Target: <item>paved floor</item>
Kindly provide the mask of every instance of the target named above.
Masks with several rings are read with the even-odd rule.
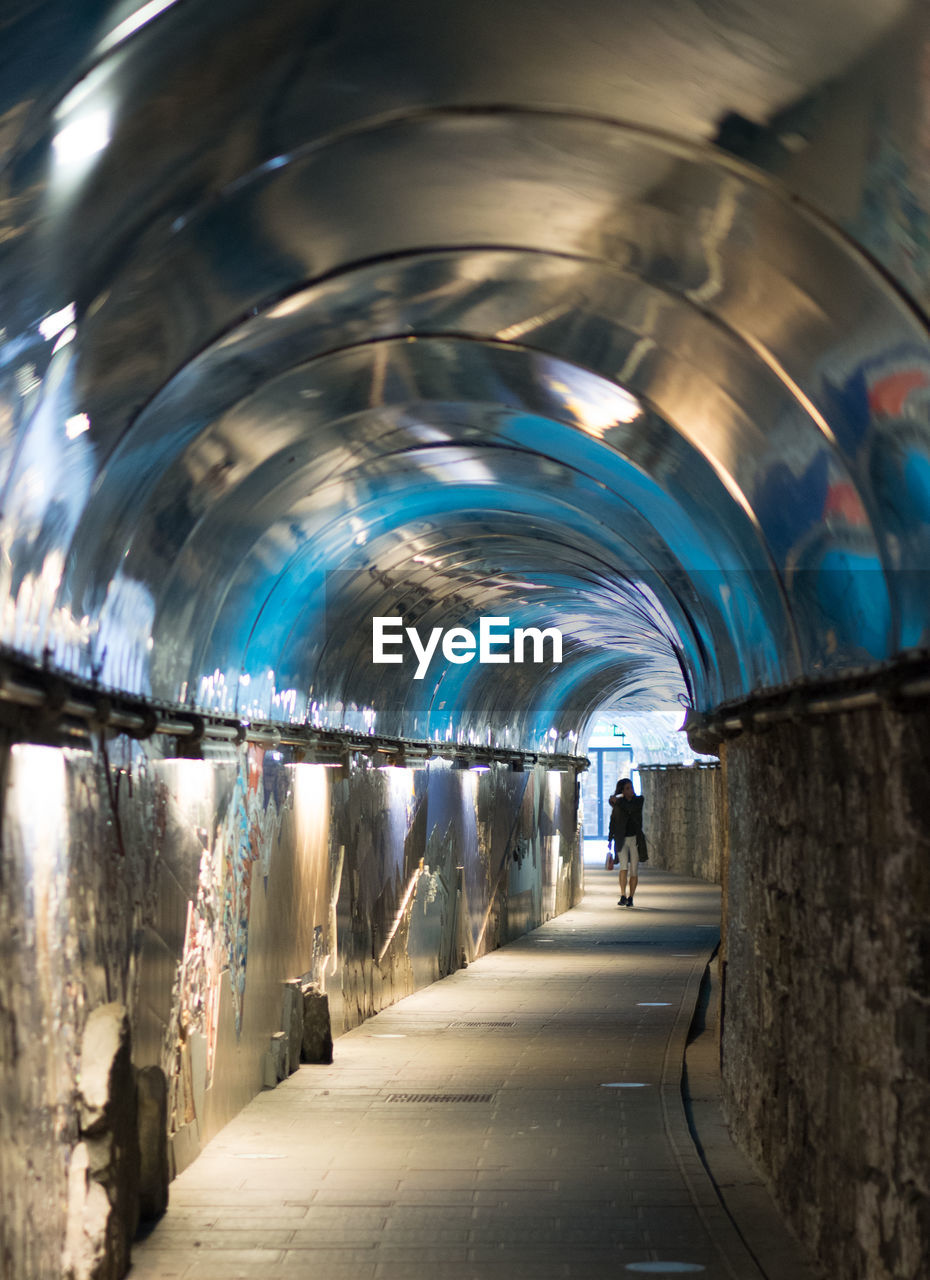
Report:
[[[304,1067],[275,1090],[259,1095],[172,1185],[169,1212],[148,1239],[135,1247],[131,1280],[310,1276],[334,1280],[538,1280],[701,1274],[708,1280],[759,1280],[760,1270],[719,1200],[689,1134],[680,1092],[682,1059],[702,974],[718,938],[719,892],[711,886],[650,869],[643,875],[633,911],[618,907],[616,876],[604,873],[602,861],[587,868],[587,894],[582,905],[517,942],[394,1006],[338,1040],[332,1067]]]

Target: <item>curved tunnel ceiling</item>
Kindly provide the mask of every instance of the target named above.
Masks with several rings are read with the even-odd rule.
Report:
[[[6,30],[12,55],[0,130],[0,406],[4,470],[1,640],[18,652],[118,688],[228,714],[370,729],[394,735],[573,749],[599,710],[619,704],[629,714],[686,701],[701,709],[799,679],[881,663],[930,640],[923,572],[930,549],[930,351],[920,314],[852,242],[768,176],[708,144],[720,120],[736,110],[768,118],[859,58],[909,7],[904,4],[588,4],[568,23],[555,5],[310,4],[184,4],[88,5],[61,22],[47,68],[36,61],[45,22],[65,5],[23,5]],[[564,662],[518,667],[452,663],[371,665],[371,617],[402,614],[407,625],[476,628],[481,615],[564,632]]]

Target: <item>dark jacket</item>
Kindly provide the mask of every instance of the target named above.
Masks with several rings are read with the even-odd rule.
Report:
[[[609,837],[617,848],[626,837],[642,833],[644,796],[635,796],[629,800],[619,797],[610,797],[613,801],[609,827]]]

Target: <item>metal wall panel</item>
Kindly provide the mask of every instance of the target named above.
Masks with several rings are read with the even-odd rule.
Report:
[[[19,652],[119,687],[206,709],[412,736],[572,748],[599,709],[622,702],[627,714],[686,700],[702,710],[761,689],[885,662],[928,643],[928,346],[919,305],[926,301],[926,7],[906,0],[682,4],[587,3],[571,22],[551,3],[320,5],[312,0],[216,5],[190,0],[183,5],[21,5],[6,27],[0,223],[0,460],[3,478],[0,638]],[[364,658],[371,615],[403,606],[424,623],[467,625],[483,612],[563,627],[568,651],[561,667],[531,673],[441,666],[419,683],[408,666],[372,671]],[[51,13],[62,11],[53,58],[38,58]]]
[[[0,870],[0,1003],[4,1091],[0,1115],[4,1241],[19,1275],[58,1276],[68,1207],[68,1164],[80,1136],[81,1035],[90,1011],[114,1000],[130,1012],[136,1066],[159,1065],[167,1075],[173,1167],[179,1170],[266,1083],[273,1035],[285,1029],[285,982],[312,979],[328,995],[334,1035],[572,905],[582,892],[575,775],[536,767],[519,774],[500,764],[480,774],[437,760],[420,769],[362,767],[351,772],[289,761],[281,753],[247,746],[214,760],[168,759],[121,738],[102,752],[7,744]]]

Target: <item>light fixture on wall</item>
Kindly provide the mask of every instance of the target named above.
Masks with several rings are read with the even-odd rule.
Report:
[[[407,769],[422,769],[428,767],[428,753],[401,746],[391,762],[393,767]]]
[[[351,770],[351,753],[338,741],[331,742],[318,740],[314,745],[307,757],[310,762],[322,765],[327,768]]]
[[[213,764],[234,759],[246,745],[266,748],[289,764],[316,764],[349,772],[366,759],[375,768],[421,768],[432,762],[438,772],[448,766],[458,771],[483,771],[496,762],[518,773],[538,765],[550,770],[580,772],[590,767],[586,758],[554,753],[537,753],[487,745],[377,738],[345,731],[322,730],[309,724],[264,722],[202,713],[187,707],[161,708],[136,695],[104,694],[84,681],[37,669],[33,664],[6,655],[0,675],[0,712],[15,715],[17,733],[35,744],[90,741],[99,735],[108,738],[124,735],[141,741],[161,735],[171,743],[161,759],[210,760]],[[930,677],[905,687],[903,693],[924,696]],[[18,709],[37,713],[35,717],[20,715]],[[835,708],[844,709],[851,699],[844,699]],[[864,695],[856,694],[857,706]]]

